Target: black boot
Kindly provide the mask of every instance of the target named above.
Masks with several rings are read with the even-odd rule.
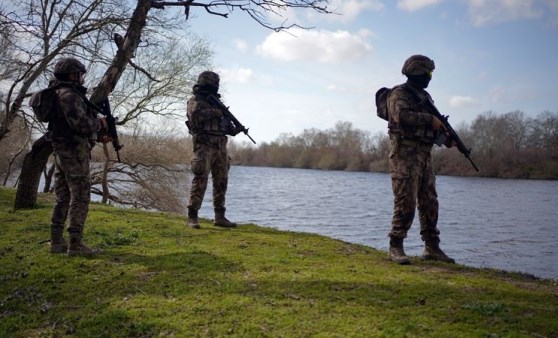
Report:
[[[392,238],[390,239],[390,243],[389,256],[390,260],[402,265],[407,265],[412,264],[410,260],[406,255],[404,251],[403,244],[404,239],[402,238]]]
[[[70,233],[70,244],[68,250],[68,256],[93,256],[102,253],[102,249],[97,249],[91,248],[84,244],[82,240],[81,234],[75,233]]]
[[[200,229],[200,225],[198,221],[198,212],[199,211],[188,208],[188,226],[193,229]]]
[[[441,261],[449,263],[455,263],[455,260],[446,255],[439,247],[439,243],[440,241],[438,237],[431,237],[426,239],[425,240],[425,248],[423,254],[423,258],[429,260]]]
[[[236,227],[238,225],[237,224],[228,220],[225,216],[225,208],[215,208],[215,216],[214,223],[212,223],[216,226],[228,228]]]
[[[64,230],[64,226],[60,225],[56,225],[52,224],[51,227],[50,253],[66,253],[68,249],[68,244],[66,240],[63,235]]]

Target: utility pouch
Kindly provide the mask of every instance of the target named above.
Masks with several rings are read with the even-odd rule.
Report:
[[[391,133],[389,133],[390,143],[391,144],[390,151],[388,157],[391,158],[392,158],[397,155],[398,152],[400,147],[401,139],[401,134]]]
[[[442,132],[439,132],[434,142],[437,145],[441,147],[443,145],[444,145],[447,139],[446,133]]]

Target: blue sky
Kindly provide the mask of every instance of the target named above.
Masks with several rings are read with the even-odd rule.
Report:
[[[544,111],[558,112],[558,0],[332,0],[329,5],[339,15],[321,15],[311,11],[286,11],[280,19],[314,28],[310,30],[295,29],[278,33],[261,26],[241,11],[234,11],[226,18],[210,15],[198,8],[192,10],[188,30],[208,40],[215,52],[213,64],[222,77],[222,91],[224,100],[239,120],[250,129],[250,133],[256,141],[273,141],[282,133],[298,134],[308,128],[326,129],[334,127],[336,121],[349,121],[355,127],[375,134],[386,130],[386,123],[375,116],[374,92],[382,86],[390,87],[405,81],[400,69],[406,58],[413,54],[425,54],[437,63],[433,79],[428,89],[441,112],[450,115],[450,122],[455,126],[472,121],[480,114],[490,111],[500,114],[520,110],[533,117]],[[239,134],[236,140],[248,139]],[[280,22],[275,18],[269,18],[270,22]]]

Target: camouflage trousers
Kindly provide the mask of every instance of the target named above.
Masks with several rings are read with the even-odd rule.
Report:
[[[56,194],[56,202],[54,206],[51,218],[53,228],[63,229],[67,218],[69,217],[68,233],[72,234],[76,234],[80,235],[83,231],[84,225],[88,212],[90,200],[90,152],[91,146],[87,143],[81,143],[77,145],[57,144],[54,145],[54,156],[56,169],[54,190]]]
[[[392,182],[392,187],[394,198],[394,205],[391,231],[388,235],[392,238],[405,238],[414,220],[415,212],[418,205],[420,225],[420,232],[422,239],[436,238],[439,234],[437,227],[439,206],[431,160],[431,146],[423,145],[417,146],[401,144],[399,140],[392,140],[389,158],[389,165]]]
[[[188,208],[189,210],[196,211],[200,209],[208,183],[209,172],[211,173],[213,186],[213,205],[215,209],[225,209],[225,196],[227,191],[228,179],[228,174],[230,167],[230,160],[228,156],[226,145],[227,145],[227,140],[226,136],[210,136],[211,143],[204,143],[194,142],[194,156],[191,163],[191,169],[194,175],[191,185]]]

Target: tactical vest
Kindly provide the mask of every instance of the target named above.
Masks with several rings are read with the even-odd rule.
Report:
[[[228,122],[223,116],[218,118],[210,118],[206,120],[201,122],[193,121],[193,133],[197,135],[201,134],[205,134],[219,136],[224,136],[227,134],[228,126]],[[205,99],[204,95],[196,94],[196,99],[205,102],[209,106],[210,106]]]
[[[395,124],[390,122],[388,126],[390,138],[396,137],[428,144],[433,144],[438,136],[438,131],[433,130],[431,126],[403,126],[399,124]],[[420,112],[427,113],[432,115],[432,113],[425,104],[426,100],[432,100],[427,92],[421,93],[407,84],[403,84],[399,86],[411,95],[413,104],[412,110]]]
[[[49,137],[53,142],[70,143],[79,143],[91,139],[92,135],[85,135],[77,134],[70,126],[60,106],[56,114],[56,118],[48,124]],[[56,90],[58,97],[64,91],[71,91],[79,95],[86,105],[86,113],[90,116],[95,116],[87,98],[84,93],[81,92],[76,88],[71,85],[62,85],[61,88]]]

